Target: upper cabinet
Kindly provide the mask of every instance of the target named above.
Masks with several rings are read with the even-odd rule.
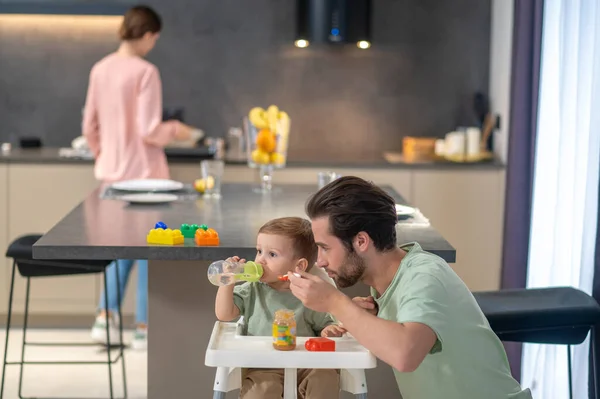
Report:
[[[44,14],[67,15],[123,15],[128,8],[136,4],[134,0],[98,0],[94,1],[78,0],[0,0],[0,14]]]

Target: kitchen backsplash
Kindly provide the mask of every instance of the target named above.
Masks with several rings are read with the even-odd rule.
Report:
[[[214,136],[224,136],[230,126],[241,126],[241,118],[254,106],[277,105],[288,112],[292,120],[289,160],[318,157],[350,159],[375,156],[386,150],[400,150],[403,136],[442,136],[457,126],[476,123],[472,98],[475,91],[487,91],[489,83],[490,0],[373,0],[372,47],[366,51],[355,48],[298,49],[293,46],[295,0],[172,0],[168,2],[153,0],[147,2],[162,14],[164,28],[157,46],[148,58],[161,69],[165,106],[185,106],[185,120]],[[41,136],[46,146],[67,146],[80,132],[81,109],[84,103],[89,71],[93,63],[116,47],[115,19],[70,18],[58,25],[51,16],[19,23],[0,15],[0,143],[21,136]]]

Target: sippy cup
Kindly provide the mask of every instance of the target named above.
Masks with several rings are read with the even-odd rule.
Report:
[[[207,274],[210,282],[216,286],[222,286],[234,284],[240,281],[258,282],[263,274],[263,269],[261,265],[252,261],[245,262],[245,263],[228,260],[221,260],[213,262],[209,267]]]

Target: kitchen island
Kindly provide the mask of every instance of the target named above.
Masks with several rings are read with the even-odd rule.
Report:
[[[252,259],[255,254],[255,237],[260,226],[269,219],[282,216],[305,216],[304,203],[317,188],[314,184],[278,185],[279,191],[266,195],[253,193],[251,184],[224,184],[222,199],[173,202],[169,205],[133,206],[117,200],[100,199],[100,188],[93,191],[88,197],[42,237],[34,246],[33,253],[37,259],[149,259],[148,399],[173,397],[182,398],[203,398],[211,395],[215,369],[204,366],[204,355],[214,320],[214,300],[217,288],[210,284],[206,276],[207,266],[213,261],[235,255]],[[146,244],[146,234],[159,220],[176,229],[183,223],[208,225],[219,233],[221,244],[217,247],[197,247],[190,238],[181,246],[155,246]],[[449,262],[454,262],[457,252],[433,227],[425,223],[401,222],[397,226],[398,243],[417,241],[427,250],[439,255]],[[389,367],[379,362],[379,367],[367,373],[370,396],[378,398],[397,397],[394,379]],[[369,291],[364,285],[343,290],[349,296],[364,295]],[[400,204],[406,204],[405,200],[390,187],[383,186]]]
[[[293,182],[298,183],[316,184],[318,172],[330,170],[343,175],[355,175],[382,185],[388,185],[401,194],[406,200],[425,214],[432,224],[457,250],[457,259],[451,266],[472,290],[495,290],[500,288],[502,236],[503,229],[505,172],[501,164],[391,164],[382,160],[365,158],[349,164],[334,158],[311,162],[307,159],[291,160],[286,168],[275,172],[273,181],[275,185]],[[58,148],[26,149],[14,149],[8,154],[0,154],[0,219],[5,220],[0,229],[0,253],[4,253],[11,241],[24,234],[43,234],[54,226],[98,186],[91,160],[60,157]],[[46,280],[31,292],[30,309],[30,325],[41,328],[58,327],[86,328],[93,323],[93,311],[99,302],[102,276],[84,275],[79,277],[59,277]],[[199,159],[167,156],[172,179],[190,184],[201,175]],[[258,171],[243,164],[226,161],[223,182],[228,183],[250,183],[259,181]],[[11,260],[5,259],[0,265],[0,271],[8,278],[0,286],[0,321],[6,318]],[[125,296],[123,310],[126,322],[131,324],[135,307],[136,270],[134,268],[129,294]],[[17,324],[21,318],[25,300],[25,279],[17,275],[14,296]],[[32,192],[52,194],[32,196]]]

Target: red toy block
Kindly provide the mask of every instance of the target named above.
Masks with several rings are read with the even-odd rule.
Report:
[[[306,350],[311,351],[335,351],[335,341],[328,338],[322,337],[316,338],[310,338],[305,342],[305,346]]]
[[[195,241],[198,246],[217,246],[220,244],[219,235],[214,229],[210,228],[205,231],[201,228],[196,230],[195,237]]]
[[[282,275],[278,276],[278,280],[283,281],[289,281],[289,278],[287,274],[286,275]],[[301,275],[297,273],[292,273],[297,277],[301,277]]]

